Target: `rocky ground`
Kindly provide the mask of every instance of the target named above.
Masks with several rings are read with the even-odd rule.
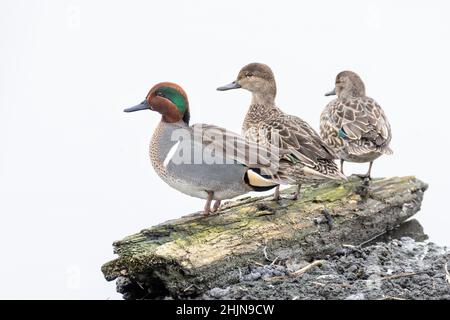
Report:
[[[276,263],[265,265],[256,264],[245,270],[241,270],[240,282],[224,288],[214,288],[206,292],[200,299],[450,299],[450,276],[446,276],[445,265],[450,262],[450,250],[432,243],[418,242],[409,237],[403,237],[399,239],[393,239],[386,243],[380,242],[364,247],[346,246],[331,256],[301,274],[294,273],[301,268],[307,266],[310,262],[293,265],[286,263],[280,264]]]

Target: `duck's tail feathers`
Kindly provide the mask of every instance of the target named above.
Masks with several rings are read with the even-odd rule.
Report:
[[[289,174],[290,170],[290,166],[286,166],[286,163],[282,162],[279,165],[278,169],[275,171],[269,168],[263,168],[251,169],[256,172],[260,175],[266,179],[269,180],[274,183],[286,185],[297,184],[295,177],[293,177]]]
[[[387,155],[391,155],[393,154],[393,150],[390,147],[386,146],[387,147],[383,147],[381,151],[383,154]]]
[[[247,170],[244,176],[244,180],[247,185],[248,185],[255,191],[261,192],[270,190],[278,186],[278,183],[277,183],[272,180],[266,175],[261,174],[260,170],[258,169],[250,169],[248,170]]]
[[[348,180],[347,176],[338,170],[336,171],[334,171],[332,177],[334,178],[332,178],[333,180],[346,181]]]
[[[318,171],[325,175],[328,179],[334,180],[345,181],[347,180],[347,178],[339,169],[338,165],[332,160],[324,159],[322,159],[318,161],[319,165],[317,167],[316,171]]]
[[[330,172],[325,173],[327,174],[321,172],[305,166],[303,169],[305,176],[311,176],[324,179],[331,180],[344,181],[348,180],[347,177],[338,170],[334,170]]]

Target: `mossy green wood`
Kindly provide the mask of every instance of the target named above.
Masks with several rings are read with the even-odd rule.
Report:
[[[372,181],[368,190],[364,196],[361,180],[356,178],[344,183],[331,182],[320,186],[306,186],[302,191],[300,199],[296,201],[284,200],[277,202],[271,201],[271,197],[244,198],[226,203],[218,214],[210,217],[188,216],[161,224],[142,231],[114,243],[115,252],[119,258],[105,264],[101,269],[109,282],[119,277],[125,278],[147,292],[146,296],[170,295],[176,297],[199,294],[212,286],[219,286],[235,281],[239,275],[239,268],[248,266],[251,261],[258,261],[266,263],[263,248],[268,248],[272,258],[278,257],[278,260],[319,258],[338,249],[342,244],[357,245],[397,225],[410,217],[418,211],[427,185],[414,177],[396,177]],[[316,218],[323,218],[322,210],[326,207],[330,211],[333,218],[333,227],[330,231],[328,226],[314,223]],[[140,296],[131,295],[134,299]]]

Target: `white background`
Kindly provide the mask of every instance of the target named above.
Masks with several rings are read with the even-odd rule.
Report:
[[[201,209],[204,201],[183,195],[163,183],[152,170],[148,157],[148,141],[160,117],[150,112],[123,114],[123,107],[139,103],[153,84],[162,81],[178,82],[188,92],[193,122],[213,123],[239,132],[251,95],[244,91],[216,92],[215,88],[234,80],[240,68],[250,62],[265,62],[274,70],[278,85],[277,104],[287,112],[300,116],[318,130],[319,114],[330,99],[323,94],[333,88],[335,75],[346,68],[358,72],[366,83],[367,93],[380,103],[389,117],[393,130],[392,148],[396,154],[374,162],[374,176],[415,175],[430,184],[419,218],[433,242],[449,245],[450,215],[445,203],[449,188],[449,132],[450,10],[447,1],[246,1],[238,0],[216,1],[61,1],[1,0],[0,5],[0,215],[0,298],[78,298],[117,299],[114,284],[105,282],[99,266],[114,257],[111,245],[113,241],[162,221]],[[365,172],[366,166],[346,166],[347,173]]]

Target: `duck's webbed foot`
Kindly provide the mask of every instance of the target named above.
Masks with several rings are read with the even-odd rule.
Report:
[[[221,204],[221,200],[216,200],[213,206],[212,211],[213,212],[215,213],[216,212],[220,209]]]
[[[277,186],[275,191],[274,193],[273,200],[276,201],[282,200],[284,199],[288,200],[292,200],[294,201],[299,199],[301,185],[300,183],[297,187],[296,191],[290,196],[285,196],[283,197],[280,195],[279,186]]]
[[[301,184],[300,184],[296,186],[298,187],[297,188],[296,191],[291,195],[293,196],[287,197],[286,198],[286,199],[293,200],[294,200],[294,201],[299,199],[300,192],[301,188]]]
[[[207,199],[204,209],[203,214],[205,216],[209,216],[212,211],[211,208],[211,203],[213,198],[213,194],[215,194],[211,191],[207,191],[208,196]]]
[[[275,189],[274,194],[272,200],[275,201],[279,201],[281,199],[280,194],[280,186],[278,185]]]

